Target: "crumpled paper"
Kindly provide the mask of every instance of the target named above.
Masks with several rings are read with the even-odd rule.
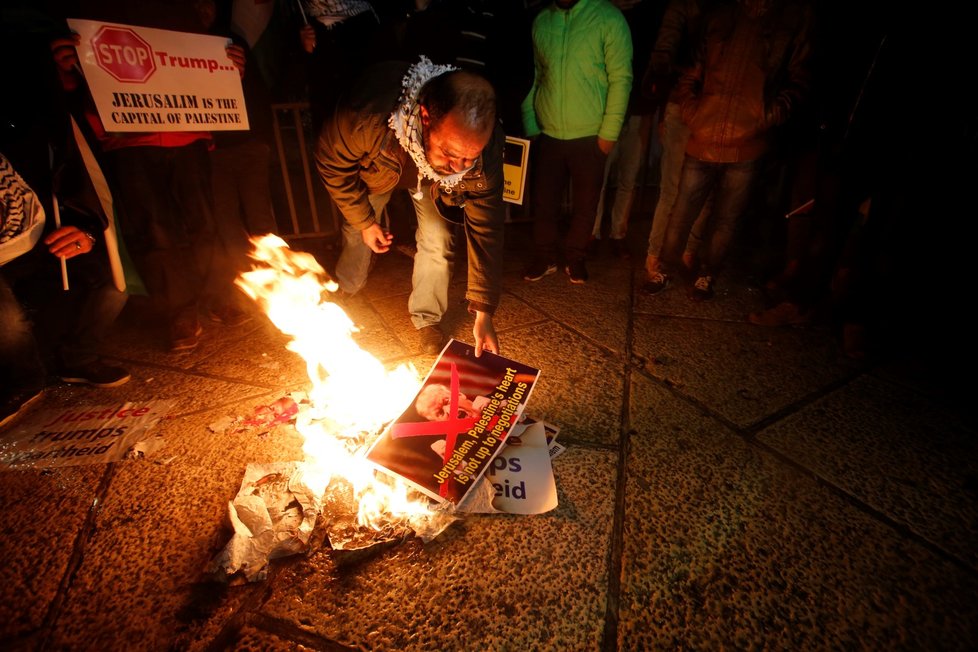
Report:
[[[250,582],[265,580],[269,560],[305,551],[321,510],[321,488],[310,488],[304,480],[305,476],[300,462],[267,464],[248,464],[238,495],[229,503],[229,512],[234,534],[223,550],[212,562],[212,572],[221,573],[228,578],[240,572]]]

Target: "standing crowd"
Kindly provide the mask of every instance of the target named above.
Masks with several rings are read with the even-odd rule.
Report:
[[[164,348],[176,354],[196,348],[206,323],[235,329],[252,318],[233,282],[247,264],[248,237],[278,231],[269,178],[272,100],[308,100],[318,175],[344,219],[339,259],[332,271],[345,297],[363,289],[375,259],[395,246],[390,214],[415,228],[414,267],[408,310],[426,353],[438,353],[447,341],[441,327],[458,246],[463,246],[476,352],[500,350],[492,318],[500,299],[505,227],[512,210],[532,220],[533,251],[523,279],[536,283],[561,269],[571,284],[584,285],[606,234],[611,255],[624,259],[644,250],[643,294],[655,295],[681,284],[693,302],[715,299],[732,250],[742,245],[756,263],[767,306],[747,318],[759,326],[797,325],[828,315],[839,324],[847,354],[866,355],[866,329],[884,299],[877,286],[894,261],[905,190],[891,173],[908,155],[886,138],[915,103],[893,110],[898,72],[907,59],[907,19],[898,9],[801,0],[304,0],[251,3],[222,0],[124,2],[103,0],[55,16],[22,1],[4,4],[2,35],[5,86],[16,96],[3,100],[0,128],[0,189],[3,209],[0,237],[0,394],[3,424],[40,396],[50,378],[108,388],[127,382],[130,373],[99,358],[98,347],[135,287],[152,301]],[[228,59],[240,74],[251,130],[115,133],[105,130],[82,71],[68,17],[226,37]],[[531,141],[527,207],[508,209],[502,200],[505,136]],[[629,231],[629,219],[652,158],[659,190],[649,234]],[[949,127],[963,114],[963,138],[974,147],[972,114],[952,112]],[[398,216],[399,196],[414,209]]]

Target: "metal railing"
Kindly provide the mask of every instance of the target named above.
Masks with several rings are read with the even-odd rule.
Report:
[[[290,230],[280,222],[281,234],[285,239],[317,238],[330,236],[339,232],[340,216],[338,210],[314,175],[310,163],[310,139],[315,145],[315,139],[307,137],[307,131],[303,118],[309,107],[308,102],[287,102],[272,104],[273,127],[276,151],[281,177],[281,186],[288,209]],[[328,224],[323,225],[320,215],[328,212]],[[294,188],[296,178],[302,178],[302,188]],[[292,138],[286,138],[287,133]]]

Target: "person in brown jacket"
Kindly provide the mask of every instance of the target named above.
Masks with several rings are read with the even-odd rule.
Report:
[[[762,157],[767,151],[774,128],[783,124],[806,95],[809,84],[810,34],[812,19],[808,4],[797,0],[741,0],[719,7],[706,18],[705,28],[691,67],[681,75],[678,90],[683,121],[690,129],[678,194],[665,235],[662,257],[668,268],[683,269],[680,262],[691,227],[710,193],[714,192],[714,206],[698,264],[691,274],[690,298],[699,301],[710,299],[739,219],[747,206]]]

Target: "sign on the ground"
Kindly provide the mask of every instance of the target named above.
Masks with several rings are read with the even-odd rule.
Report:
[[[123,460],[126,456],[150,453],[161,445],[163,439],[149,433],[171,410],[172,402],[156,400],[139,403],[127,403],[111,405],[62,407],[35,412],[15,427],[4,433],[0,454],[0,470],[43,468],[107,463]]]

